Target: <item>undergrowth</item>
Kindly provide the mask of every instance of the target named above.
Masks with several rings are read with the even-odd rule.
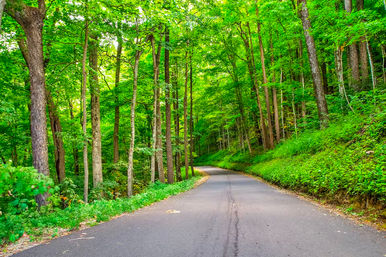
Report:
[[[79,227],[82,223],[95,224],[99,222],[106,221],[113,217],[126,212],[130,212],[164,199],[168,197],[191,189],[199,178],[199,175],[186,180],[169,185],[157,182],[148,186],[142,193],[137,194],[130,198],[118,198],[114,200],[96,200],[89,204],[85,204],[78,202],[73,203],[64,209],[57,208],[53,208],[52,204],[42,207],[39,211],[33,206],[28,207],[24,205],[22,211],[8,211],[5,213],[0,213],[0,244],[15,241],[26,232],[32,239],[41,236],[49,229],[62,228],[71,230]],[[34,200],[28,200],[27,202],[34,205]],[[33,168],[28,171],[33,174]],[[35,191],[36,194],[41,191]]]
[[[338,121],[330,124],[328,128],[324,130],[305,131],[297,137],[293,137],[282,142],[274,149],[263,154],[254,156],[246,152],[240,152],[232,153],[224,150],[211,154],[202,156],[196,160],[196,165],[212,165],[229,169],[242,171],[259,176],[266,180],[282,187],[304,192],[317,197],[326,199],[330,201],[351,203],[358,202],[365,208],[369,204],[376,205],[380,208],[384,208],[386,204],[386,175],[384,167],[385,163],[384,153],[385,149],[385,115],[382,111],[375,114],[364,117],[353,115],[344,117]]]

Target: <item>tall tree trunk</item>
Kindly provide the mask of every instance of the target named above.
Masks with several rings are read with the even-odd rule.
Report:
[[[62,129],[61,125],[56,106],[54,103],[52,96],[49,90],[46,90],[46,95],[49,115],[52,134],[54,145],[55,166],[59,183],[61,183],[65,178],[65,153],[63,141],[61,133],[62,133]]]
[[[185,179],[188,179],[189,177],[189,170],[188,151],[188,143],[187,134],[188,130],[187,113],[187,102],[188,82],[188,52],[186,49],[185,58],[185,78],[184,97],[184,106],[183,104],[184,110],[184,148],[185,168]],[[189,46],[189,40],[187,43],[187,49]]]
[[[173,86],[174,90],[173,93],[174,103],[175,121],[174,119],[175,127],[175,138],[176,136],[175,144],[176,150],[175,157],[176,175],[177,181],[181,181],[182,179],[181,172],[181,168],[180,164],[181,156],[179,149],[180,137],[179,139],[180,133],[180,124],[179,116],[180,118],[179,111],[179,98],[178,91],[179,87],[178,80],[178,65],[177,60],[175,66],[175,71],[173,74]]]
[[[267,85],[268,82],[266,72],[265,61],[263,44],[261,34],[261,24],[258,20],[257,24],[258,36],[259,42],[260,56],[262,68],[263,75],[263,79],[265,98],[267,113],[268,133],[269,138],[267,139],[269,140],[267,145],[270,150],[274,147],[274,140],[272,123],[270,105],[270,100],[269,91]],[[256,3],[256,15],[257,19],[259,19],[257,0]]]
[[[33,7],[27,6],[22,2],[16,2],[12,1],[8,2],[7,13],[19,23],[25,32],[27,45],[27,53],[25,57],[29,69],[30,83],[31,112],[30,117],[33,165],[39,173],[49,176],[48,150],[47,133],[46,101],[44,64],[42,32],[46,10],[44,0],[38,0],[38,7]],[[46,205],[48,194],[36,196],[36,201],[39,206]]]
[[[83,154],[84,176],[84,202],[87,203],[88,201],[88,192],[89,178],[88,155],[88,149],[87,126],[87,103],[86,99],[87,81],[87,75],[86,66],[88,47],[88,42],[89,36],[88,38],[89,30],[88,17],[86,17],[85,28],[85,39],[83,48],[82,69],[82,92],[81,96],[82,100],[82,128],[84,141],[83,142]],[[87,4],[86,7],[87,10]]]
[[[298,2],[301,6],[300,14],[303,26],[304,34],[305,36],[309,60],[314,84],[314,89],[318,111],[320,123],[321,127],[324,128],[328,126],[328,121],[329,119],[328,114],[327,103],[325,99],[325,95],[324,93],[322,80],[319,68],[319,64],[314,40],[313,36],[311,34],[311,23],[309,19],[309,15],[306,3],[306,0],[298,0]]]
[[[72,151],[74,163],[74,165],[73,170],[74,168],[74,173],[77,177],[79,174],[79,159],[78,150],[75,142],[73,142],[72,145]],[[74,118],[73,107],[72,103],[69,99],[69,103],[70,115],[71,121],[74,121],[75,117]],[[77,140],[77,136],[74,132],[73,136],[75,137],[75,141]]]
[[[160,90],[158,81],[159,79],[159,69],[161,50],[162,45],[159,43],[156,52],[155,45],[155,40],[153,36],[151,37],[152,51],[153,62],[154,78],[154,114],[153,140],[154,140],[153,144],[154,156],[152,160],[152,174],[155,173],[155,169],[156,165],[159,174],[159,178],[160,182],[165,183],[163,164],[162,143],[161,131],[161,127],[162,123],[161,124],[160,103]]]
[[[190,138],[189,143],[190,141],[190,148],[189,146],[190,154],[190,165],[192,176],[194,176],[193,157],[194,146],[193,135],[193,128],[194,130],[193,123],[193,68],[192,64],[193,46],[192,48],[192,52],[190,55],[190,117],[189,124]]]
[[[299,40],[299,56],[301,67],[300,78],[302,85],[302,100],[301,105],[302,115],[304,126],[307,122],[306,121],[306,112],[305,93],[305,81],[303,69],[304,68],[303,63],[303,41],[301,40]]]
[[[175,183],[174,182],[173,157],[172,141],[171,136],[171,110],[170,87],[170,61],[169,46],[170,42],[169,35],[169,30],[166,26],[165,33],[165,58],[164,62],[165,74],[165,85],[166,83],[165,92],[165,99],[166,129],[166,144],[167,166],[167,179],[169,184]]]
[[[276,142],[279,143],[280,141],[280,129],[279,114],[278,110],[277,93],[276,88],[274,85],[272,88],[272,96],[273,102],[274,116],[275,128],[276,138]],[[271,67],[274,67],[274,53],[272,37],[272,33],[270,33],[270,39],[271,59]],[[274,84],[275,82],[275,71],[271,71],[273,72],[272,81]]]
[[[130,132],[131,136],[130,141],[130,145],[128,157],[128,169],[127,174],[128,178],[127,193],[128,197],[132,196],[133,190],[132,192],[133,186],[133,157],[135,142],[135,112],[137,95],[138,73],[139,62],[142,51],[137,50],[135,54],[134,74],[133,89],[133,95],[131,104],[130,127]]]
[[[360,89],[359,82],[360,78],[359,71],[359,65],[358,52],[357,45],[356,43],[352,43],[349,47],[350,48],[349,55],[350,64],[352,81],[352,86],[354,90],[359,91]],[[352,0],[344,0],[345,10],[349,13],[353,12],[352,11]]]
[[[359,57],[361,70],[361,74],[362,82],[363,86],[366,86],[368,82],[369,73],[368,68],[368,61],[367,56],[366,43],[367,41],[365,37],[361,37],[360,39],[359,46]],[[358,0],[356,1],[357,9],[358,11],[364,9],[364,0]]]
[[[99,183],[103,182],[102,167],[102,148],[101,141],[100,118],[100,91],[98,79],[98,38],[96,35],[92,35],[91,37],[89,50],[90,76],[91,109],[92,133],[92,156],[93,178],[93,186],[96,187]]]
[[[119,161],[119,123],[120,117],[119,96],[119,92],[120,74],[121,66],[122,44],[122,37],[120,34],[118,37],[118,42],[117,53],[116,62],[115,83],[115,109],[114,124],[113,145],[113,162],[116,163]]]
[[[266,130],[262,108],[260,100],[258,82],[256,76],[256,69],[254,64],[254,60],[253,47],[250,46],[250,41],[247,34],[243,31],[242,24],[239,24],[239,29],[240,35],[244,43],[244,45],[246,52],[246,60],[250,77],[253,89],[255,91],[256,95],[257,104],[259,112],[259,119],[261,128],[262,140],[264,149],[269,149],[269,142],[268,135]]]

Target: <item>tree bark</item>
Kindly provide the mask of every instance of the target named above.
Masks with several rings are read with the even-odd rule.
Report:
[[[42,32],[46,10],[44,0],[38,0],[38,7],[33,7],[27,6],[22,2],[9,1],[6,12],[19,23],[25,32],[27,45],[26,63],[29,69],[30,83],[31,112],[30,117],[33,165],[38,172],[43,174],[49,176],[48,150],[47,133],[46,101],[44,64]],[[36,201],[39,206],[46,205],[48,194],[36,196]]]
[[[86,17],[85,28],[85,39],[83,47],[82,68],[82,92],[81,96],[82,100],[82,119],[83,143],[83,155],[84,177],[84,202],[87,203],[88,201],[88,192],[89,178],[88,155],[88,148],[87,125],[87,103],[86,99],[87,83],[87,76],[86,65],[88,48],[89,32],[89,28],[88,17]],[[87,4],[86,9],[87,11]]]
[[[267,115],[268,131],[268,136],[269,136],[267,145],[269,149],[273,149],[274,145],[274,140],[272,123],[270,107],[270,100],[269,91],[267,85],[268,82],[266,72],[265,61],[263,44],[261,34],[261,24],[258,20],[257,25],[258,37],[259,42],[260,56],[262,68],[263,76],[263,81],[265,97]],[[256,15],[257,19],[259,19],[257,0],[256,3]]]
[[[135,142],[135,112],[137,95],[138,73],[139,62],[142,51],[137,50],[135,54],[134,74],[133,89],[133,95],[131,105],[131,113],[130,118],[131,116],[130,125],[130,133],[131,135],[129,152],[128,157],[128,169],[127,174],[128,178],[127,193],[128,197],[132,196],[133,192],[133,158]]]
[[[152,53],[153,60],[154,80],[154,110],[153,125],[154,123],[153,132],[153,148],[152,169],[152,179],[155,179],[155,171],[156,165],[159,175],[159,179],[161,183],[165,182],[163,164],[161,128],[162,122],[161,124],[160,103],[160,90],[158,82],[159,78],[159,69],[161,50],[162,45],[159,43],[156,52],[155,45],[155,41],[154,36],[151,37]]]
[[[98,37],[92,34],[89,48],[90,78],[91,108],[92,134],[92,156],[93,178],[93,186],[96,187],[99,183],[103,182],[102,167],[102,148],[101,141],[100,118],[100,91],[98,79]]]
[[[116,60],[115,85],[115,109],[114,124],[113,145],[113,162],[116,163],[119,161],[119,125],[120,117],[119,96],[119,92],[120,74],[121,66],[122,44],[122,37],[120,34],[118,37],[117,55]]]
[[[63,182],[65,178],[65,153],[63,141],[61,133],[62,133],[62,129],[61,125],[56,106],[54,103],[50,90],[46,90],[46,95],[49,115],[52,134],[54,145],[55,166],[59,183]]]
[[[368,82],[369,73],[368,68],[368,61],[367,56],[366,43],[367,41],[365,37],[361,37],[360,39],[359,48],[359,57],[361,70],[361,74],[362,82],[363,86],[366,86]],[[364,0],[358,0],[356,1],[357,9],[358,11],[364,9]]]
[[[314,39],[310,32],[311,30],[311,23],[309,19],[309,15],[306,3],[306,0],[298,0],[301,9],[300,14],[303,26],[304,34],[305,36],[309,60],[314,84],[314,89],[318,111],[320,123],[321,128],[324,128],[328,126],[328,121],[329,119],[328,114],[327,103],[325,99],[325,96],[323,88],[323,84],[319,68],[319,64]]]
[[[165,58],[164,62],[165,74],[165,82],[166,86],[165,91],[165,98],[166,130],[166,144],[167,166],[167,179],[169,184],[175,183],[174,182],[173,157],[173,153],[171,135],[171,110],[170,87],[170,59],[169,46],[170,42],[169,35],[169,30],[166,26],[165,35]]]
[[[351,72],[352,81],[351,85],[355,91],[359,91],[360,89],[359,83],[360,79],[359,70],[359,63],[357,45],[356,43],[352,43],[349,47],[350,51],[349,52],[349,56]],[[345,9],[347,13],[351,13],[352,11],[352,0],[344,0]]]
[[[185,179],[188,179],[189,177],[189,171],[188,152],[188,145],[187,132],[188,127],[187,116],[187,102],[188,82],[188,52],[186,49],[185,58],[185,79],[184,98],[184,106],[183,104],[184,110],[184,148],[185,168]],[[187,43],[187,49],[189,46],[189,40]]]
[[[275,128],[276,138],[276,142],[279,143],[280,141],[280,133],[279,114],[278,110],[277,93],[276,88],[274,85],[272,88],[272,96],[273,102],[274,116]],[[272,37],[272,33],[270,33],[270,38],[271,58],[271,67],[274,67],[274,53]],[[272,82],[275,83],[275,73],[273,70]]]
[[[193,135],[193,128],[194,130],[193,123],[193,69],[192,64],[193,46],[192,48],[192,54],[191,52],[189,59],[190,57],[190,115],[189,124],[190,138],[189,143],[190,141],[190,148],[189,146],[190,154],[190,164],[191,172],[192,176],[194,176],[193,157],[194,146]]]
[[[181,168],[180,164],[181,156],[179,149],[180,137],[179,139],[180,133],[180,121],[179,116],[180,118],[179,111],[179,97],[178,92],[179,88],[178,77],[178,65],[177,60],[175,66],[175,71],[173,74],[173,86],[174,90],[173,92],[174,104],[173,104],[175,115],[174,119],[175,127],[175,135],[176,139],[175,140],[175,144],[176,150],[175,157],[176,175],[177,181],[181,181],[182,179],[181,172]]]
[[[250,42],[251,42],[246,34],[243,30],[241,24],[239,24],[239,29],[240,35],[244,43],[244,45],[246,52],[246,60],[250,77],[253,89],[255,91],[256,95],[257,104],[259,112],[259,116],[260,122],[263,146],[265,150],[270,148],[269,147],[269,141],[265,126],[264,117],[260,100],[258,82],[257,82],[255,65],[254,64],[254,60],[253,47],[250,46]]]
[[[354,111],[351,106],[348,98],[346,92],[344,82],[343,63],[343,59],[342,55],[343,55],[341,48],[338,46],[334,53],[335,61],[335,68],[338,81],[339,89],[339,93],[343,101],[346,100],[348,105],[350,109],[354,112]],[[343,105],[342,108],[343,110]]]
[[[305,81],[303,69],[304,68],[303,63],[303,41],[301,40],[299,40],[299,56],[301,67],[300,78],[302,85],[302,100],[301,105],[302,115],[304,126],[307,122],[306,121],[306,112],[305,93]]]
[[[73,170],[74,168],[74,173],[77,177],[79,174],[79,159],[78,150],[76,146],[76,142],[73,142],[72,145],[72,151],[74,163],[74,165]],[[74,121],[75,116],[74,118],[73,107],[72,103],[69,99],[70,118],[72,122],[73,121]],[[75,141],[77,140],[77,136],[75,132],[73,135],[75,137]]]

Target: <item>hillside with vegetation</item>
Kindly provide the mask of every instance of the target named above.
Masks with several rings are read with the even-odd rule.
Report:
[[[0,0],[0,245],[4,246],[24,236],[37,240],[82,227],[86,224],[90,226],[193,188],[201,174],[194,170],[194,165],[212,165],[254,174],[277,185],[345,206],[345,210],[367,213],[374,220],[384,220],[386,216],[385,123],[386,6],[384,1],[372,0],[260,0],[252,1],[122,0],[101,1],[89,0],[56,1],[34,0]]]

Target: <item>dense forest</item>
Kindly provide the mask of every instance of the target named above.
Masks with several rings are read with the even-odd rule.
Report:
[[[384,170],[384,124],[386,32],[386,3],[378,0],[267,0],[245,1],[200,0],[106,1],[82,0],[0,0],[0,212],[0,243],[14,241],[24,233],[43,233],[37,228],[59,226],[77,227],[85,218],[97,216],[102,220],[140,205],[133,197],[149,190],[183,191],[194,184],[194,163],[203,163],[233,168],[246,169],[274,183],[318,196],[337,195],[366,207],[373,206],[384,210],[386,177]],[[114,208],[107,204],[110,200],[116,201]],[[75,213],[92,212],[89,216]],[[97,206],[91,212],[91,204]]]

